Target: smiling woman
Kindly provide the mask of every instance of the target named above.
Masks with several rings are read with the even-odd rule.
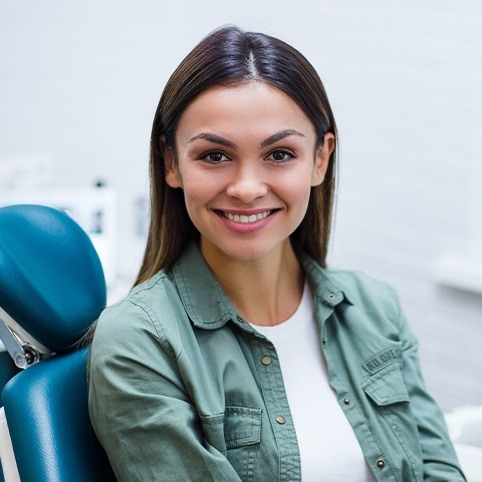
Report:
[[[171,188],[182,188],[189,218],[201,235],[199,248],[209,265],[226,262],[223,258],[228,257],[232,261],[258,259],[265,256],[277,256],[278,251],[290,246],[290,236],[301,223],[307,210],[311,188],[322,183],[334,145],[332,133],[325,133],[322,144],[318,143],[312,122],[289,96],[278,89],[256,80],[236,86],[215,86],[203,92],[189,105],[181,116],[176,135],[174,148],[167,148],[163,142],[163,156],[167,171],[167,182]],[[292,248],[285,252],[295,256]]]
[[[406,323],[394,291],[385,284],[356,273],[325,268],[335,181],[337,129],[324,88],[315,70],[299,52],[278,39],[228,26],[211,33],[183,60],[166,85],[155,116],[151,138],[151,222],[145,257],[135,286],[125,300],[105,310],[98,321],[91,349],[89,404],[92,423],[119,480],[220,481],[351,481],[464,480],[438,407],[426,391],[419,367],[417,344]]]

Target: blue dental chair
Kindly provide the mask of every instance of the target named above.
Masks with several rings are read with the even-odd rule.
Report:
[[[88,417],[86,368],[88,357],[88,346],[82,346],[82,338],[105,306],[106,296],[104,276],[99,259],[87,235],[67,214],[48,207],[33,205],[17,205],[0,208],[0,338],[20,371],[6,385],[3,391],[4,410],[19,476],[22,482],[90,482],[115,480],[105,453],[96,438]]]

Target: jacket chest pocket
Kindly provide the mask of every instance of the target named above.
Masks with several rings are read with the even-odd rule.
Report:
[[[261,409],[232,406],[226,407],[224,422],[224,430],[226,446],[228,450],[259,443],[261,435]]]
[[[224,414],[213,417],[203,418],[203,427],[207,441],[225,455],[243,482],[247,482],[255,480],[255,473],[256,461],[260,440],[261,442],[261,424],[262,410],[254,408],[235,406],[226,406]]]
[[[227,451],[227,457],[240,477],[242,481],[254,481],[255,472],[256,458],[261,437],[261,410],[252,408],[229,406],[225,410],[224,429],[225,440]]]
[[[400,403],[409,402],[410,400],[403,378],[401,368],[399,363],[392,363],[373,375],[362,384],[362,387],[365,392],[373,401],[379,407],[392,405]]]
[[[421,481],[423,477],[423,463],[417,424],[410,406],[410,398],[404,381],[400,362],[395,362],[383,368],[361,384],[365,393],[372,402],[379,427],[379,437],[385,440],[384,446],[388,447],[392,452],[393,463],[396,467],[403,480]]]

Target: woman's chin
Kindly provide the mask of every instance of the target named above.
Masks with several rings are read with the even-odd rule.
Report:
[[[219,259],[224,258],[233,262],[246,263],[260,261],[271,257],[282,250],[284,244],[284,241],[276,245],[253,241],[252,242],[238,241],[230,243],[226,243],[224,246],[219,244],[215,245],[212,243],[201,240],[201,252],[208,261],[214,257]]]

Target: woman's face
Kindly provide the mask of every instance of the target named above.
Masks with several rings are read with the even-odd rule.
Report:
[[[176,133],[175,151],[164,149],[163,153],[166,164],[166,181],[172,188],[182,188],[188,213],[201,236],[201,251],[207,260],[225,256],[235,260],[255,260],[282,250],[289,242],[289,237],[302,221],[307,209],[311,187],[322,184],[334,142],[332,133],[326,135],[323,147],[317,147],[314,126],[304,113],[292,99],[280,90],[262,83],[252,82],[233,87],[217,86],[203,92],[189,105],[181,117]]]

